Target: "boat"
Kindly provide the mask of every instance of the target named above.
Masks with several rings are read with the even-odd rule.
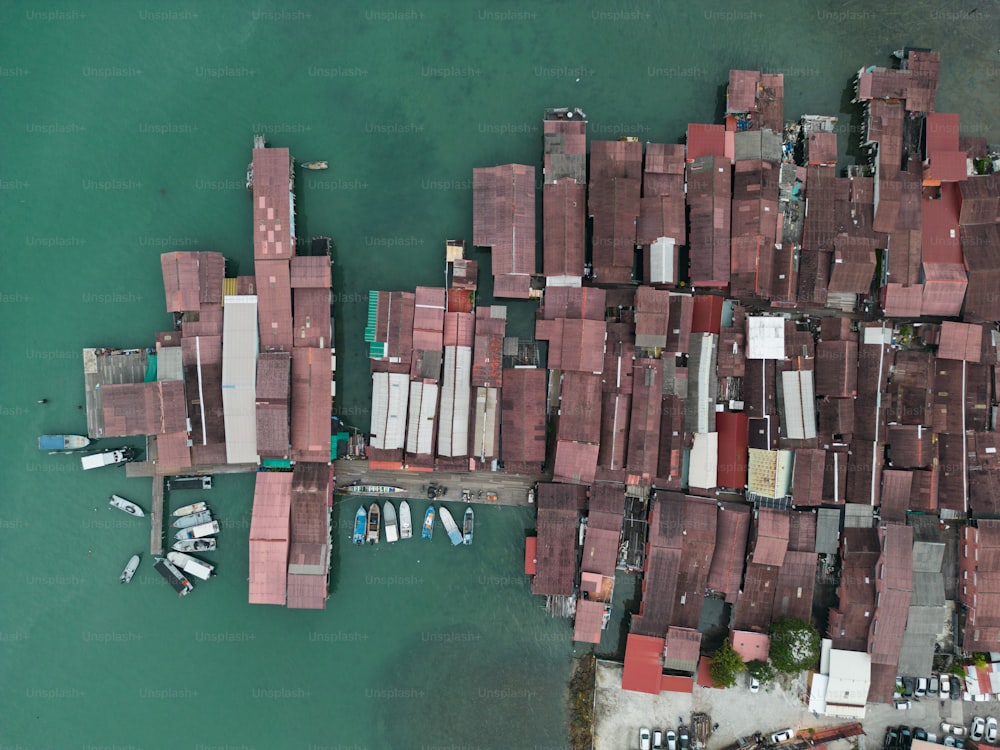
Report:
[[[212,536],[220,532],[219,521],[212,521],[178,531],[175,535],[176,540],[196,539],[203,537]]]
[[[64,451],[69,451],[81,449],[90,445],[91,441],[88,437],[77,435],[42,435],[38,437],[38,448],[41,450]]]
[[[109,505],[137,517],[144,517],[145,513],[138,505],[119,495],[113,494],[110,498]]]
[[[207,502],[197,502],[192,504],[181,507],[174,511],[173,514],[176,517],[180,517],[202,512],[207,510]]]
[[[355,516],[355,521],[354,530],[352,542],[358,546],[364,544],[366,531],[367,515],[363,507],[359,506],[358,510]]]
[[[121,448],[88,455],[81,456],[81,462],[83,470],[88,470],[105,466],[120,465],[134,460],[135,456],[134,450],[130,447],[125,447]]]
[[[184,572],[195,576],[203,580],[208,580],[209,577],[214,574],[214,566],[182,552],[172,551],[167,554],[167,558],[177,567]]]
[[[472,507],[467,507],[464,514],[463,529],[463,544],[467,545],[471,545],[473,540],[474,512]]]
[[[386,500],[383,505],[383,514],[385,534],[387,543],[392,543],[399,540],[396,511],[391,501]]]
[[[204,511],[180,517],[173,521],[172,526],[177,529],[182,529],[210,522],[213,520],[211,512],[207,510]]]
[[[350,494],[379,495],[395,495],[406,494],[406,490],[403,488],[385,485],[370,485],[354,484],[341,487],[340,491]]]
[[[408,539],[412,537],[412,522],[410,506],[408,502],[405,500],[400,503],[399,513],[400,521],[400,539]]]
[[[319,161],[311,161],[302,163],[303,169],[312,170],[324,170],[328,168],[328,162],[324,160]]]
[[[217,549],[217,540],[213,538],[200,538],[196,539],[189,539],[176,541],[172,546],[173,550],[181,552],[214,551]]]
[[[212,488],[213,478],[209,475],[203,476],[188,476],[174,477],[167,480],[167,489],[171,491],[184,490],[206,490]]]
[[[366,541],[370,544],[377,544],[379,540],[380,526],[380,511],[377,503],[372,503],[369,508],[368,515]]]
[[[433,533],[435,517],[434,505],[429,505],[425,513],[422,531],[422,538],[424,539],[431,540]]]
[[[454,519],[447,507],[442,506],[439,511],[442,524],[447,532],[452,544],[457,546],[463,543],[463,537],[461,532],[460,532]]]
[[[193,590],[193,586],[178,568],[171,562],[165,558],[157,558],[154,567],[175,590],[179,596],[184,596]]]
[[[136,554],[131,556],[121,574],[120,578],[120,582],[124,584],[130,582],[138,568],[141,560],[140,555]]]

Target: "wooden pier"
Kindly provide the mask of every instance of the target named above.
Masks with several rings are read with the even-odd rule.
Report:
[[[154,477],[152,481],[152,499],[150,541],[150,554],[154,556],[161,556],[163,552],[164,524],[163,516],[164,508],[165,482],[162,477]]]
[[[100,389],[103,385],[141,383],[145,380],[147,368],[147,353],[145,349],[113,350],[86,348],[82,350],[85,382],[85,394],[88,430],[88,436],[96,440],[104,437],[103,404]]]

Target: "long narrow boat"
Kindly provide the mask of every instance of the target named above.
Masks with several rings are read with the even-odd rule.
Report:
[[[167,559],[184,572],[196,576],[202,580],[206,580],[213,575],[215,566],[200,560],[185,553],[174,551],[167,553]]]
[[[324,160],[320,160],[318,161],[310,161],[302,163],[302,168],[309,170],[324,170],[328,168],[328,162]]]
[[[369,508],[368,515],[367,532],[366,541],[370,544],[376,544],[379,542],[380,524],[380,511],[377,503],[372,503]]]
[[[463,543],[463,537],[453,517],[447,507],[442,505],[439,511],[442,524],[447,532],[452,544],[457,546]]]
[[[207,502],[197,502],[192,504],[181,507],[174,511],[173,514],[176,517],[182,517],[184,516],[202,512],[207,510]]]
[[[405,500],[400,503],[399,513],[400,521],[400,539],[410,539],[413,533],[412,524],[411,510],[408,502]]]
[[[218,521],[212,521],[207,523],[202,524],[178,531],[175,535],[175,540],[188,540],[211,536],[220,533],[220,526]]]
[[[110,497],[109,505],[137,517],[145,517],[144,511],[138,505],[127,499],[118,495],[114,494]]]
[[[473,508],[471,506],[466,508],[464,515],[463,530],[463,544],[467,545],[471,545],[473,540],[474,514]]]
[[[41,450],[64,451],[69,451],[81,449],[90,445],[91,441],[88,437],[77,435],[42,435],[38,437],[38,448]]]
[[[422,539],[432,540],[435,517],[435,510],[433,505],[429,505],[424,516],[424,521],[422,529]]]
[[[120,582],[124,584],[130,582],[138,568],[141,560],[140,555],[136,554],[131,556],[120,576]]]
[[[210,522],[213,520],[211,512],[207,510],[201,512],[179,517],[170,525],[177,529],[182,529]]]
[[[365,542],[367,519],[367,515],[363,507],[359,506],[358,510],[355,516],[355,521],[353,537],[353,543],[357,545],[361,545]]]
[[[158,558],[155,563],[154,567],[174,589],[180,596],[184,596],[193,590],[193,586],[178,568],[171,562],[165,558]]]
[[[397,518],[395,509],[391,501],[386,500],[383,505],[383,524],[385,531],[385,535],[387,543],[392,543],[399,540]]]
[[[347,485],[339,488],[339,491],[350,494],[377,495],[395,495],[406,494],[406,490],[403,488],[385,485]]]
[[[217,548],[217,540],[213,538],[204,538],[180,540],[174,542],[172,549],[180,552],[215,551]]]

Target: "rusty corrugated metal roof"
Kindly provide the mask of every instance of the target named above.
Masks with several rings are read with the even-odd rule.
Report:
[[[328,256],[293,256],[290,260],[290,285],[292,289],[309,288],[321,288],[330,289],[332,285],[330,266],[331,262]]]
[[[586,235],[586,185],[577,182],[571,178],[565,178],[554,183],[546,183],[543,187],[543,272],[546,277],[561,276],[582,277],[584,272]]]
[[[291,432],[292,458],[297,461],[309,461],[327,463],[330,459],[331,433],[330,424],[332,409],[331,387],[332,371],[331,350],[301,347],[294,349],[292,357]]]
[[[104,437],[115,437],[186,432],[187,426],[186,402],[183,381],[160,381],[143,383],[107,384],[101,387],[104,428]]]
[[[291,170],[290,154],[288,148],[255,148],[252,155],[253,179],[254,260],[289,259],[294,253],[294,240],[291,235],[291,202],[290,198]]]
[[[510,276],[528,277],[535,272],[535,203],[534,166],[509,164],[490,168],[473,169],[473,243],[477,246],[491,248],[492,272],[495,278],[494,292],[503,291],[504,284],[521,287],[530,279],[509,279]]]
[[[259,345],[261,351],[288,351],[292,349],[293,337],[292,303],[290,287],[289,264],[287,259],[270,260],[258,259],[255,263],[255,272],[259,328]]]

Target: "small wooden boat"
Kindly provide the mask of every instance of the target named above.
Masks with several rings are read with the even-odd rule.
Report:
[[[312,170],[324,170],[328,168],[328,162],[324,160],[319,161],[311,161],[302,163],[303,169]]]
[[[136,517],[144,517],[145,515],[143,510],[136,504],[118,495],[112,494],[109,503],[111,507],[117,508]]]
[[[380,510],[377,503],[372,503],[369,508],[368,513],[367,532],[366,541],[370,544],[376,544],[379,542],[380,526]]]
[[[422,539],[432,540],[435,517],[435,510],[433,505],[429,505],[425,513],[422,531]]]
[[[129,583],[132,579],[140,564],[141,556],[135,553],[128,561],[120,576],[120,582],[124,584]]]
[[[354,484],[341,487],[337,491],[349,494],[380,495],[396,495],[405,494],[406,490],[400,487],[385,485],[371,485]]]
[[[172,546],[173,550],[181,552],[215,551],[217,548],[217,540],[213,538],[200,538],[196,539],[176,540]]]
[[[450,540],[453,545],[459,545],[463,543],[463,537],[453,517],[447,507],[443,506],[439,509],[441,521],[448,534]]]
[[[474,512],[472,507],[467,507],[464,515],[463,526],[463,545],[471,545],[473,540]]]
[[[174,511],[173,514],[176,517],[180,517],[202,512],[207,510],[207,502],[197,502],[192,504],[181,507]]]
[[[355,524],[352,542],[358,546],[364,544],[366,532],[367,519],[367,515],[363,507],[359,507],[355,517]]]
[[[394,507],[391,502],[387,500],[383,505],[383,516],[386,540],[390,544],[399,540],[396,512]]]
[[[408,502],[404,500],[400,504],[399,512],[400,522],[400,539],[408,539],[412,537],[412,523],[411,510]]]

